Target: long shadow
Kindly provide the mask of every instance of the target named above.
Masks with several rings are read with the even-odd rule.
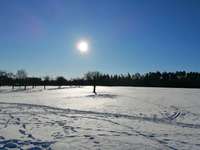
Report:
[[[27,93],[34,92],[40,92],[44,90],[42,89],[35,90],[34,88],[32,91],[32,88],[26,88],[28,89],[20,88],[17,88],[13,89],[2,89],[1,88],[0,93],[6,93],[21,92],[29,92]],[[62,87],[50,88],[46,90],[53,90],[66,89],[77,88],[81,88],[83,87],[74,86],[72,87]]]
[[[84,88],[80,86],[72,86],[70,87],[62,87],[50,88],[46,90],[53,90],[66,89],[79,88]]]
[[[86,95],[82,96],[73,96],[63,97],[67,99],[76,98],[95,98],[93,99],[98,98],[108,98],[112,99],[117,97],[119,95],[109,94],[90,94],[92,95],[88,95],[84,96]]]
[[[16,89],[6,90],[6,91],[2,93],[10,93],[19,92],[30,93],[37,92],[41,92],[44,90],[42,89],[37,89],[27,88],[26,90],[23,88],[20,88]]]
[[[88,95],[85,97],[94,98],[111,98],[112,99],[117,97],[117,95],[111,94],[94,94],[92,95]]]

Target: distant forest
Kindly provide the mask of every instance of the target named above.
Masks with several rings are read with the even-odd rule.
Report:
[[[0,86],[11,86],[13,89],[18,86],[23,86],[25,90],[27,86],[32,86],[32,88],[36,87],[37,86],[44,86],[44,90],[47,86],[60,86],[58,87],[69,85],[69,86],[74,85],[84,86],[85,85],[90,85],[113,86],[132,86],[155,87],[171,87],[192,88],[200,88],[200,73],[198,72],[188,72],[184,71],[170,72],[151,72],[143,74],[137,73],[133,74],[127,73],[128,74],[111,75],[98,72],[97,71],[93,72],[87,72],[82,78],[72,79],[67,79],[62,76],[56,77],[58,78],[53,79],[48,76],[42,78],[38,77],[29,77],[26,72],[25,70],[18,70],[16,74],[4,71],[0,71]]]

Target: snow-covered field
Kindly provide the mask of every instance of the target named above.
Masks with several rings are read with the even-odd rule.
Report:
[[[92,87],[64,87],[60,89],[53,87],[47,87],[47,90],[43,90],[43,86],[32,89],[30,86],[26,91],[18,88],[13,91],[10,87],[0,87],[0,149],[54,149],[58,150],[75,149],[114,149],[124,150],[131,149],[170,149],[174,150],[179,149],[200,149],[200,89],[157,88],[121,87],[97,87],[97,95],[92,94]]]

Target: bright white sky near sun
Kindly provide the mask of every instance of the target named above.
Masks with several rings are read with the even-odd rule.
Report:
[[[81,53],[87,53],[89,49],[88,41],[86,41],[82,40],[83,41],[79,41],[77,44],[77,48],[80,52]]]

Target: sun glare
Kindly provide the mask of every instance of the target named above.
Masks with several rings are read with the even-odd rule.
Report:
[[[77,45],[78,50],[82,53],[84,53],[88,52],[88,46],[89,48],[88,43],[89,42],[84,41],[80,41]]]

